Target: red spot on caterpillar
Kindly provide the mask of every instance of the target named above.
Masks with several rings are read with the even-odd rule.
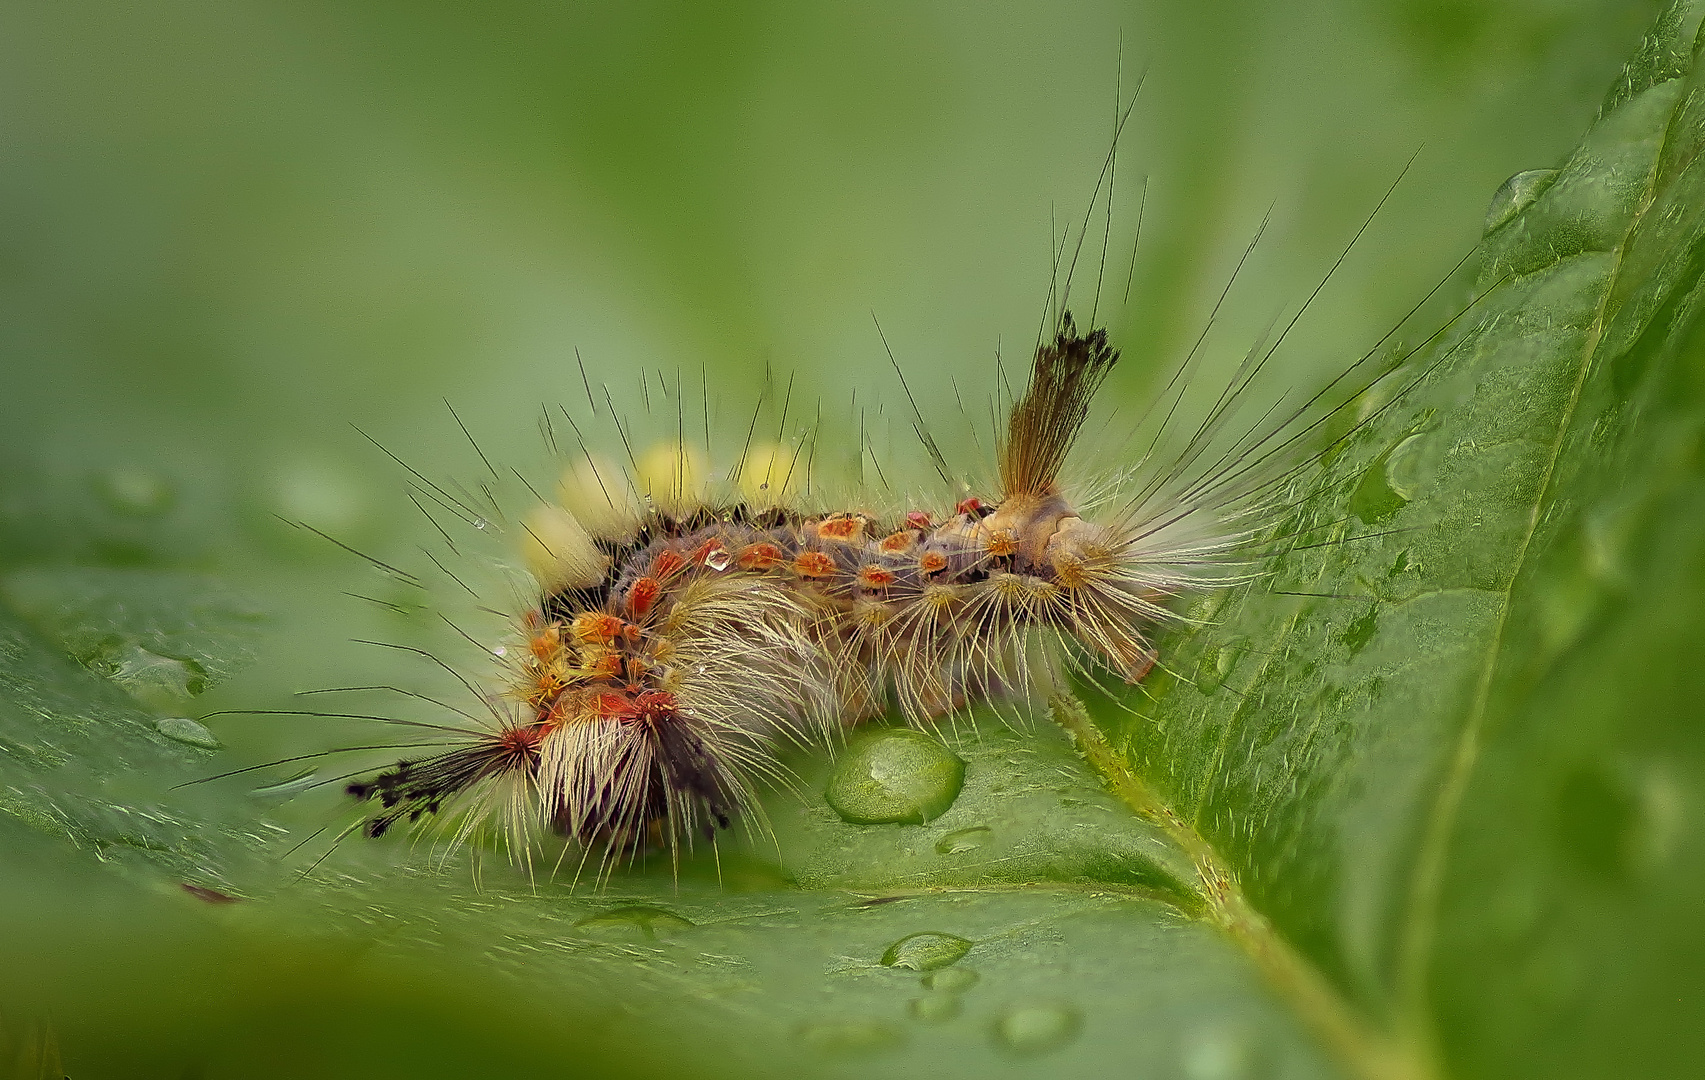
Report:
[[[650,690],[640,693],[634,700],[634,708],[637,718],[655,720],[674,716],[678,711],[677,701],[673,694],[665,691]]]
[[[895,574],[883,568],[873,565],[867,565],[860,568],[858,575],[860,584],[869,589],[880,589],[892,584],[895,579]]]
[[[687,560],[679,553],[670,549],[665,549],[658,554],[654,560],[652,568],[652,576],[658,579],[666,579],[678,573],[687,565]]]
[[[969,497],[956,504],[955,512],[961,515],[974,514],[984,506],[979,498],[973,497]]]
[[[630,614],[635,618],[642,618],[652,609],[661,593],[661,584],[656,578],[647,576],[637,579],[628,590],[626,602]]]
[[[673,694],[663,691],[649,690],[633,695],[614,691],[600,693],[593,702],[592,711],[601,718],[627,721],[654,720],[675,715],[678,711],[677,701]]]
[[[921,571],[926,574],[933,574],[945,569],[948,563],[946,556],[937,551],[926,551],[919,557],[919,566]]]
[[[590,710],[593,715],[602,719],[631,719],[635,716],[633,700],[626,694],[614,691],[599,692],[592,700]]]
[[[817,526],[818,535],[826,539],[848,541],[858,538],[862,533],[865,521],[861,516],[852,514],[837,514],[824,518]]]
[[[906,521],[913,529],[924,530],[929,529],[934,525],[930,514],[920,511],[911,511],[906,514]]]
[[[758,543],[744,547],[738,557],[738,564],[742,569],[757,571],[766,570],[774,567],[782,561],[783,553],[777,546],[769,543]]]
[[[835,561],[826,553],[815,551],[804,551],[797,556],[794,563],[795,569],[802,577],[820,578],[832,576],[838,570]]]
[[[622,630],[623,624],[622,620],[611,614],[596,612],[584,612],[575,616],[571,624],[571,632],[575,638],[583,643],[609,645]]]

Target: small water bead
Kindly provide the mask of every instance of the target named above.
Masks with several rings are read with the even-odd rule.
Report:
[[[1409,503],[1420,483],[1421,450],[1424,444],[1424,436],[1417,434],[1406,437],[1378,457],[1368,466],[1350,499],[1350,511],[1365,524],[1382,524]]]
[[[1554,169],[1535,169],[1516,173],[1507,179],[1494,195],[1487,210],[1483,231],[1489,234],[1508,222],[1533,203],[1556,178],[1559,172]]]
[[[906,936],[893,943],[885,950],[880,961],[884,966],[910,969],[922,973],[948,967],[963,957],[973,946],[974,942],[954,935],[937,932],[921,932]]]
[[[859,1056],[877,1053],[898,1047],[905,1042],[905,1031],[894,1025],[875,1020],[852,1020],[848,1021],[821,1021],[808,1024],[800,1029],[800,1038],[813,1048],[824,1053],[845,1056]]]
[[[669,937],[693,928],[694,923],[670,911],[650,906],[633,906],[608,910],[583,917],[574,924],[574,928],[583,935],[614,940],[643,941],[649,942]]]
[[[199,693],[205,688],[205,674],[199,664],[157,654],[138,645],[128,644],[108,664],[108,675],[136,698],[163,709]]]
[[[971,968],[953,966],[925,974],[921,980],[922,985],[927,989],[944,993],[960,994],[977,984],[981,977]]]
[[[1039,1055],[1055,1050],[1071,1042],[1081,1030],[1081,1016],[1075,1009],[1055,1003],[1036,1003],[1012,1006],[996,1019],[994,1033],[997,1043],[1012,1053],[1023,1056]]]
[[[181,717],[169,717],[158,720],[155,725],[156,730],[165,737],[178,742],[204,749],[215,750],[222,748],[222,744],[206,726],[192,719]]]
[[[963,785],[965,763],[933,737],[909,729],[892,728],[875,731],[855,741],[836,766],[824,794],[827,804],[851,824],[920,824],[940,816],[952,805]]]
[[[957,854],[983,847],[993,837],[993,830],[986,826],[974,826],[946,833],[935,845],[935,849],[938,854],[945,855]]]

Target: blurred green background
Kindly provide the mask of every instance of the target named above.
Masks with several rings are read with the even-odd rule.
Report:
[[[0,61],[0,556],[11,603],[25,610],[63,567],[131,565],[212,573],[241,587],[228,608],[266,628],[264,638],[208,646],[203,704],[276,706],[290,690],[362,675],[337,612],[346,563],[277,520],[300,517],[391,558],[407,554],[428,530],[402,496],[397,468],[350,429],[358,423],[426,472],[468,476],[480,467],[443,407],[447,397],[495,460],[538,464],[537,407],[581,393],[573,349],[630,411],[642,407],[634,369],[699,372],[734,413],[754,397],[767,366],[796,376],[801,401],[896,400],[873,311],[923,399],[939,410],[959,385],[986,395],[997,345],[1016,368],[1048,293],[1050,231],[1082,213],[1112,129],[1115,86],[1148,75],[1121,147],[1112,254],[1100,312],[1128,357],[1110,393],[1135,402],[1189,346],[1235,258],[1270,207],[1272,222],[1214,336],[1211,363],[1229,363],[1284,305],[1298,303],[1414,152],[1410,176],[1284,353],[1280,381],[1312,385],[1367,347],[1475,241],[1488,197],[1511,172],[1550,165],[1571,148],[1658,5],[1594,0],[986,5],[275,3],[5,4]],[[0,902],[12,963],[0,971],[0,1038],[51,1020],[73,1075],[184,1075],[185,1046],[228,1040],[287,1076],[321,1068],[436,1076],[525,1071],[543,1049],[491,1034],[490,1019],[396,989],[325,981],[339,960],[198,949],[194,913],[142,903],[54,845],[22,840],[7,853]],[[1149,182],[1129,304],[1120,302],[1140,177]],[[277,738],[220,729],[236,760],[256,760]]]

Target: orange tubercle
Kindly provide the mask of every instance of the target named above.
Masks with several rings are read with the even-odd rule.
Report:
[[[680,572],[687,564],[687,560],[680,553],[670,549],[666,549],[658,553],[653,562],[652,571],[652,576],[658,579],[666,579]]]
[[[756,543],[742,549],[737,560],[740,567],[745,570],[756,571],[766,570],[774,567],[782,561],[783,553],[776,545],[768,543]]]
[[[637,579],[629,588],[626,599],[627,608],[634,618],[642,618],[651,611],[662,591],[661,584],[656,578],[647,576]]]
[[[918,533],[913,530],[903,530],[885,537],[879,542],[878,547],[882,552],[890,554],[897,554],[907,552],[917,543]]]
[[[863,532],[864,520],[861,516],[853,514],[837,514],[824,518],[817,526],[818,535],[822,538],[843,541],[850,541],[860,536]]]
[[[885,588],[895,580],[895,574],[881,567],[873,565],[867,565],[860,568],[858,576],[861,585],[869,589],[878,589]]]
[[[575,616],[570,627],[572,635],[582,643],[609,645],[622,630],[623,623],[621,619],[614,615],[598,612],[584,612]]]
[[[795,571],[803,577],[814,578],[822,578],[831,576],[838,570],[834,559],[825,553],[817,551],[806,551],[799,553],[794,562]]]
[[[552,624],[536,634],[529,641],[529,649],[533,656],[541,661],[549,660],[556,656],[561,649],[562,643],[560,628]]]

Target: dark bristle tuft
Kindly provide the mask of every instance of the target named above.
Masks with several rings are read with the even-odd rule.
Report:
[[[1057,489],[1058,474],[1086,419],[1092,399],[1119,358],[1119,351],[1108,346],[1105,329],[1097,329],[1080,336],[1069,312],[1063,313],[1055,339],[1037,349],[1029,388],[1011,411],[1006,439],[1000,449],[999,467],[1004,496],[1053,494]]]

